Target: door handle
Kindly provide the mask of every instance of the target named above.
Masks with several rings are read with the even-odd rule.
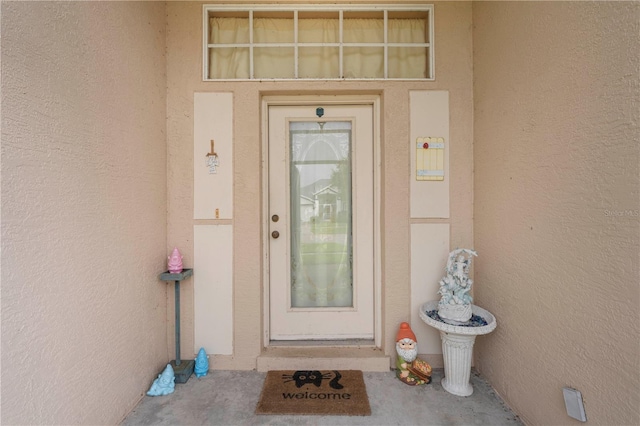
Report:
[[[277,231],[273,231],[271,234],[271,236],[275,239],[277,239],[279,236],[279,232]]]
[[[272,219],[273,222],[278,222],[279,220],[279,216],[274,214],[271,219]]]

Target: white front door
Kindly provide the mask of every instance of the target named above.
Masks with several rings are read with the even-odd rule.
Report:
[[[325,105],[321,111],[315,106],[295,106],[269,105],[268,110],[268,198],[269,278],[269,331],[271,340],[338,339],[374,339],[374,153],[373,105]]]

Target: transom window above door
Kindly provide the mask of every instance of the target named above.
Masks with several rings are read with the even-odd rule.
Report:
[[[205,5],[203,23],[203,81],[233,80],[347,80],[383,79],[390,80],[434,80],[433,21],[433,5],[209,5]]]

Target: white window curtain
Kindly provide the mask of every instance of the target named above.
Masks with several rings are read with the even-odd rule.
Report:
[[[299,19],[298,24],[298,43],[323,43],[327,46],[298,46],[298,78],[384,78],[384,46],[343,46],[343,76],[340,75],[339,47],[330,45],[339,43],[339,19]],[[256,43],[294,43],[294,23],[292,19],[270,18],[257,18],[253,20],[254,53],[254,78],[295,78],[295,51],[293,47],[257,46]],[[245,46],[209,48],[209,79],[250,79],[250,48]],[[427,48],[423,46],[409,47],[388,46],[388,78],[428,78]],[[233,45],[249,45],[249,20],[244,18],[211,17],[209,43]],[[384,21],[380,19],[344,19],[343,24],[343,43],[384,43]],[[388,43],[427,43],[426,19],[388,19]]]
[[[389,47],[388,56],[388,69],[389,77],[394,78],[426,78],[430,76],[426,72],[429,68],[428,59],[428,55],[425,47]],[[397,43],[424,43],[428,41],[426,35],[427,34],[426,21],[421,19],[395,19],[388,22],[388,38],[390,42]]]
[[[336,78],[339,74],[339,48],[336,46],[326,46],[322,47],[299,47],[299,77],[304,78]],[[339,43],[339,23],[337,20],[323,19],[306,19],[299,21],[298,41],[302,43]]]
[[[248,47],[225,47],[221,48],[209,48],[209,77],[223,79],[246,79],[250,78],[249,71],[249,55],[250,51]],[[249,44],[249,23],[248,19],[238,18],[210,18],[210,41],[219,44]]]

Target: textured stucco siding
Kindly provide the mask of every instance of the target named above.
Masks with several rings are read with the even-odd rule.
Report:
[[[479,256],[475,264],[476,302],[497,316],[497,331],[477,342],[476,366],[527,424],[578,424],[566,414],[561,387],[570,386],[582,391],[589,424],[628,425],[640,423],[639,270],[640,234],[638,113],[639,104],[640,4],[612,2],[475,2],[473,6],[474,34],[474,164],[475,168],[474,237]]]
[[[166,265],[166,137],[165,4],[155,2],[2,2],[2,380],[2,424],[115,424],[137,403],[169,356],[166,338],[166,285],[156,278]]]
[[[576,424],[565,412],[561,388],[569,385],[582,391],[591,424],[639,424],[640,387],[640,257],[639,147],[638,141],[640,5],[621,2],[435,2],[436,80],[431,82],[202,82],[202,2],[1,2],[2,209],[1,214],[2,424],[114,424],[132,408],[173,352],[173,295],[157,277],[171,248],[180,246],[186,266],[193,265],[193,92],[233,92],[234,195],[233,238],[234,355],[212,358],[212,368],[253,369],[261,349],[263,325],[262,249],[261,96],[267,94],[341,94],[376,93],[381,95],[383,346],[390,355],[399,322],[410,318],[410,265],[410,241],[410,224],[431,222],[409,218],[409,91],[414,90],[448,90],[450,96],[451,216],[449,222],[451,248],[475,246],[480,255],[475,263],[475,302],[497,316],[499,326],[492,334],[476,339],[475,364],[527,424]],[[194,349],[193,285],[188,279],[182,293],[182,352],[185,359]]]

